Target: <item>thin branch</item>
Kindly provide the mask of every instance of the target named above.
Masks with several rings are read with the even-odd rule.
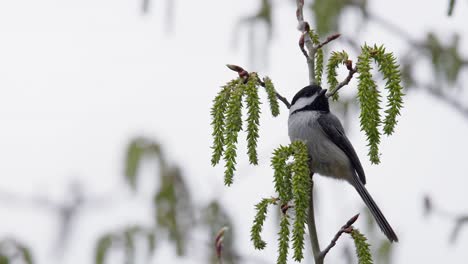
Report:
[[[298,23],[298,30],[302,32],[300,43],[302,43],[301,49],[305,56],[307,61],[309,73],[309,83],[312,84],[316,83],[315,76],[315,55],[317,48],[313,44],[312,40],[309,35],[310,27],[308,23],[304,21],[303,10],[304,4],[304,0],[296,0],[297,9],[296,11],[296,15]],[[307,49],[308,52],[305,51],[304,44]]]
[[[338,33],[336,34],[330,35],[326,40],[318,45],[317,48],[318,49],[322,48],[324,46],[334,40],[340,37],[342,35]]]
[[[464,118],[468,119],[468,107],[458,100],[457,100],[452,96],[450,96],[446,93],[445,93],[439,88],[434,85],[430,84],[423,84],[417,83],[415,82],[413,86],[417,89],[425,90],[426,91],[431,95],[442,101],[450,106],[463,116]]]
[[[455,4],[455,0],[450,0],[449,3],[448,12],[448,16],[452,16]]]
[[[314,209],[313,188],[314,183],[313,182],[313,173],[312,171],[310,178],[311,184],[311,188],[309,201],[308,220],[307,222],[309,231],[309,237],[315,262],[315,264],[323,264],[323,259],[321,256],[321,252],[318,240],[318,237],[316,227]]]
[[[413,35],[408,32],[402,28],[385,19],[380,16],[370,13],[368,13],[368,17],[375,22],[388,30],[395,35],[396,35],[405,40],[410,44],[416,47],[424,46],[421,43],[413,39]]]
[[[231,70],[237,72],[240,78],[244,79],[244,81],[247,81],[249,76],[249,74],[246,70],[241,67],[237,65],[229,64],[225,65]],[[288,100],[277,92],[276,90],[275,92],[276,96],[278,99],[279,100],[284,103],[284,104],[288,109],[290,108],[290,104]],[[261,85],[261,86],[265,87],[265,84],[259,77],[258,80]]]
[[[279,100],[284,103],[287,108],[290,109],[290,105],[291,106],[289,102],[286,98],[282,96],[277,92],[275,91],[276,96],[278,99]]]
[[[450,235],[450,240],[449,238],[450,243],[455,243],[462,228],[464,226],[468,224],[468,215],[464,214],[459,214],[448,211],[440,207],[435,206],[430,196],[426,195],[424,198],[424,209],[426,218],[429,214],[433,214],[439,217],[442,217],[454,222],[454,225]]]
[[[316,84],[315,67],[316,67],[315,62],[315,55],[318,49],[322,48],[323,46],[336,39],[341,36],[339,34],[335,34],[328,37],[324,42],[317,45],[314,45],[312,40],[309,34],[310,32],[310,27],[308,22],[304,21],[303,12],[304,0],[296,0],[297,7],[296,14],[297,19],[298,23],[298,30],[302,33],[300,38],[299,43],[300,48],[306,59],[308,67],[309,77],[309,84]]]
[[[352,228],[352,226],[359,216],[359,214],[357,214],[348,220],[346,224],[341,227],[341,228],[336,234],[329,245],[320,253],[321,258],[324,258],[326,255],[330,250],[332,248],[336,245],[336,243],[340,237],[343,233],[347,233],[351,232]]]
[[[337,93],[340,89],[348,84],[350,84],[349,83],[353,76],[357,71],[357,67],[352,68],[352,63],[349,59],[347,62],[347,65],[349,72],[347,77],[335,87],[329,89],[331,90],[327,91],[326,96],[327,98],[332,96]]]

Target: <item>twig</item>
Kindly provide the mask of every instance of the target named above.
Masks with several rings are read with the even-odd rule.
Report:
[[[332,96],[337,93],[340,89],[349,83],[353,76],[357,71],[357,67],[352,68],[352,63],[349,59],[346,63],[347,67],[349,71],[348,76],[341,82],[335,87],[329,89],[331,90],[327,91],[326,96],[327,98]]]
[[[216,253],[218,260],[219,264],[222,264],[223,262],[222,256],[223,246],[224,237],[225,231],[229,228],[225,226],[224,225],[218,232],[215,238],[215,247]]]
[[[296,0],[297,7],[296,11],[296,15],[298,22],[298,30],[302,33],[300,41],[301,50],[305,56],[307,61],[309,73],[309,84],[315,84],[315,54],[317,50],[313,44],[312,40],[309,35],[310,27],[308,23],[304,21],[303,10],[304,4],[304,0]],[[305,51],[304,44],[307,49],[308,52]],[[301,42],[303,43],[301,47]]]
[[[426,91],[431,95],[437,98],[443,102],[447,104],[453,108],[458,112],[465,118],[468,119],[468,107],[459,101],[445,93],[439,88],[432,84],[423,84],[415,82],[413,86],[417,89],[421,89]]]
[[[318,45],[317,48],[318,49],[322,48],[324,46],[330,42],[340,37],[342,35],[338,33],[336,34],[330,35],[326,40]]]
[[[343,233],[347,233],[351,232],[352,228],[352,226],[359,216],[359,214],[357,214],[348,220],[346,224],[341,227],[341,228],[336,234],[329,245],[320,253],[321,258],[324,258],[326,255],[330,250],[332,248],[336,245],[336,243],[340,237]]]
[[[230,64],[225,65],[231,70],[237,72],[240,78],[244,79],[245,82],[248,79],[249,73],[241,67],[236,65]]]
[[[449,3],[448,12],[448,16],[451,16],[453,13],[454,8],[455,4],[455,0],[450,0]]]
[[[244,79],[245,83],[248,79],[249,75],[249,73],[241,67],[236,65],[230,64],[225,65],[230,69],[238,73],[239,77],[243,79]],[[276,96],[278,99],[279,100],[284,103],[284,104],[288,109],[290,108],[290,104],[288,100],[277,92],[276,90],[275,92]],[[258,80],[261,85],[261,86],[265,87],[265,84],[259,77]]]
[[[449,241],[451,242],[449,243],[455,243],[460,232],[463,226],[468,224],[468,215],[464,214],[458,214],[447,211],[442,208],[434,206],[434,205],[431,198],[427,195],[424,198],[424,207],[425,215],[427,216],[431,213],[436,215],[440,217],[442,217],[454,222],[454,226],[451,232]]]
[[[317,232],[316,227],[314,209],[313,188],[314,183],[313,182],[313,173],[312,171],[310,178],[311,184],[311,188],[309,202],[308,219],[307,223],[309,231],[309,237],[315,262],[315,264],[323,264],[323,258],[320,257],[321,253],[320,247],[319,245]]]
[[[340,34],[335,34],[330,36],[323,42],[317,45],[314,45],[312,40],[309,34],[310,32],[310,27],[308,22],[304,21],[303,12],[304,0],[296,0],[297,7],[296,14],[297,19],[298,23],[298,30],[302,33],[299,40],[299,44],[300,48],[306,59],[308,65],[309,79],[309,83],[312,84],[316,83],[315,72],[315,55],[318,49],[322,48],[323,46],[336,39],[340,37]]]
[[[279,100],[284,103],[287,108],[290,109],[290,105],[291,106],[289,102],[286,98],[282,96],[277,92],[275,91],[276,96],[278,99]]]

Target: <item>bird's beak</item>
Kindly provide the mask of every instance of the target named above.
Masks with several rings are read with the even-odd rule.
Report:
[[[327,89],[322,89],[319,93],[319,97],[322,96],[324,96],[327,91]]]

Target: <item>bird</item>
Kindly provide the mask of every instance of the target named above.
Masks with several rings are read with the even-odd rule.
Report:
[[[347,137],[340,121],[330,110],[328,98],[326,94],[327,90],[321,88],[319,85],[313,84],[303,88],[294,96],[289,110],[288,127],[288,132],[291,142],[299,140],[304,142],[307,146],[308,152],[310,159],[310,168],[312,172],[325,176],[345,181],[351,184],[356,190],[370,211],[382,231],[391,242],[398,242],[398,238],[393,229],[365,187],[366,181],[366,177],[360,161],[351,143]]]

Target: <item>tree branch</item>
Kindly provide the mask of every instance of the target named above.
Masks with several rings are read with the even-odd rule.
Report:
[[[278,99],[279,100],[284,103],[287,108],[290,109],[290,105],[291,106],[289,102],[286,98],[282,96],[277,92],[275,91],[276,96]]]
[[[336,34],[335,34],[328,36],[326,40],[318,45],[317,48],[318,49],[322,48],[324,46],[334,40],[340,37],[342,35],[338,33]]]
[[[327,91],[326,96],[327,98],[332,96],[337,93],[340,89],[349,83],[353,76],[357,71],[357,67],[352,68],[352,63],[349,59],[347,62],[347,67],[349,71],[348,76],[341,82],[335,87],[329,89],[331,90]]]
[[[308,66],[309,74],[309,83],[312,84],[316,83],[315,76],[315,55],[317,48],[313,44],[312,40],[309,35],[310,27],[308,23],[304,21],[303,12],[304,0],[296,0],[297,8],[296,12],[296,16],[298,21],[298,29],[302,34],[300,40],[300,44],[301,50],[304,54],[306,58]],[[304,44],[307,49],[308,52],[305,51]]]
[[[464,118],[468,119],[468,107],[458,100],[444,92],[441,87],[436,87],[436,85],[431,84],[427,83],[427,84],[418,83],[414,80],[414,88],[424,90],[434,97],[435,97],[450,106],[463,116]]]
[[[323,257],[321,257],[321,252],[318,240],[318,237],[316,227],[314,209],[313,187],[314,183],[313,182],[313,172],[311,172],[310,178],[311,184],[311,188],[309,201],[308,220],[307,222],[309,231],[309,237],[315,262],[315,264],[323,264]]]
[[[249,76],[249,73],[241,67],[236,65],[230,64],[225,65],[231,70],[237,72],[240,78],[244,79],[244,81],[247,81]],[[276,97],[282,102],[283,102],[285,106],[289,109],[290,108],[290,104],[288,100],[284,97],[281,95],[275,90]],[[258,79],[259,83],[264,87],[265,87],[265,83],[259,78]]]
[[[340,237],[343,233],[347,233],[351,232],[352,228],[352,226],[359,216],[359,214],[357,214],[348,220],[346,224],[341,227],[341,228],[336,234],[329,245],[321,252],[320,257],[323,258],[326,256],[326,255],[330,250],[332,248],[336,245],[336,243]]]

